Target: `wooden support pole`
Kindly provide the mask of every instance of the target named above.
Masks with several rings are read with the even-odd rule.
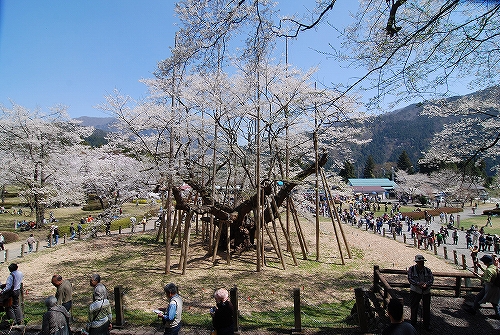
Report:
[[[290,239],[289,232],[284,225],[279,214],[278,209],[276,202],[274,198],[272,198],[272,205],[274,209],[278,215],[277,217],[287,244],[287,249],[290,253],[293,259],[295,267],[296,265],[297,267],[298,263],[295,254],[293,250],[292,245]],[[292,200],[287,199],[287,203]],[[289,208],[289,205],[286,206]]]
[[[195,212],[191,211],[185,214],[185,222],[184,235],[182,240],[183,248],[183,261],[182,272],[183,276],[186,273],[187,263],[189,253],[190,237],[191,220],[193,213]]]
[[[352,258],[350,250],[341,222],[340,218],[336,209],[335,203],[332,196],[325,173],[323,168],[321,168],[322,175],[324,186],[326,192],[328,197],[327,201],[329,208],[330,214],[332,214],[332,222],[335,228],[335,220],[333,220],[333,216],[335,218],[342,236],[343,240],[349,259]],[[341,254],[342,260],[342,264],[346,264],[345,263]],[[338,235],[336,229],[335,231],[338,241]],[[340,249],[340,242],[338,242],[339,247]]]
[[[116,286],[115,288],[114,286],[115,314],[116,317],[114,322],[113,323],[113,327],[118,328],[122,328],[125,324],[124,317],[123,290],[122,286]]]
[[[226,244],[226,261],[227,265],[230,265],[231,261],[230,244],[230,231],[231,223],[233,222],[232,220],[228,220],[226,227],[227,227]]]
[[[277,254],[277,255],[280,259],[282,266],[285,271],[286,267],[283,255],[279,241],[277,233],[276,225],[275,220],[276,220],[273,213],[273,209],[271,203],[268,198],[266,198],[266,202],[269,213],[270,214],[274,237],[270,236],[271,242],[275,241],[276,245],[275,246],[275,250]],[[267,224],[264,224],[266,227],[267,228]]]
[[[298,221],[297,213],[294,205],[293,202],[290,202],[291,211],[297,234],[297,236],[299,240],[299,245],[300,245],[303,256],[303,260],[307,260],[307,247],[303,236],[301,233],[300,225]]]
[[[212,259],[212,263],[216,264],[215,263],[218,250],[218,247],[221,235],[222,230],[223,229],[219,226],[216,233],[216,238],[214,244],[211,248],[213,251]],[[221,225],[223,224],[220,220],[219,223]],[[214,225],[214,230],[216,227],[214,223]]]

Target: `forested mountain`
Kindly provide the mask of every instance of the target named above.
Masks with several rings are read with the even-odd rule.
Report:
[[[388,162],[396,162],[403,150],[405,149],[411,161],[415,166],[421,156],[422,151],[426,150],[430,141],[435,133],[442,130],[443,124],[448,121],[444,118],[432,117],[421,115],[423,108],[423,104],[414,104],[398,110],[373,117],[362,125],[365,130],[365,138],[371,138],[371,142],[364,145],[359,145],[352,148],[354,161],[356,166],[364,166],[366,160],[369,155],[373,156],[376,164],[382,164]]]
[[[369,144],[352,146],[352,159],[357,171],[362,171],[367,159],[371,155],[377,165],[388,163],[395,167],[399,156],[405,150],[414,166],[418,170],[418,161],[423,151],[427,150],[429,143],[437,132],[441,131],[445,123],[457,121],[460,117],[431,117],[421,114],[424,108],[424,103],[410,105],[401,109],[371,117],[359,126],[364,128],[363,135],[365,139],[372,138]],[[86,140],[92,145],[97,146],[102,145],[107,132],[112,131],[113,118],[81,117],[77,119],[82,121],[82,125],[96,127],[96,132]],[[493,94],[490,88],[470,94],[480,96]],[[455,101],[464,97],[457,96],[447,99],[447,101]]]
[[[365,130],[365,138],[371,138],[371,142],[364,145],[359,145],[352,147],[354,165],[360,172],[367,161],[367,157],[372,156],[376,164],[383,164],[389,162],[395,167],[399,156],[405,150],[416,169],[418,169],[418,160],[422,156],[422,152],[427,150],[430,142],[435,134],[443,129],[443,124],[458,121],[460,116],[446,117],[430,117],[422,114],[425,103],[413,104],[397,110],[372,117],[361,125]],[[487,89],[464,96],[457,96],[446,99],[448,102],[460,100],[472,95],[483,97],[494,93],[493,89]],[[500,110],[500,99],[498,106]]]

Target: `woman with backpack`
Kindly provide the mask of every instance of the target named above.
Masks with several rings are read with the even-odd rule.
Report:
[[[476,314],[477,310],[480,308],[480,304],[490,302],[493,306],[495,313],[495,319],[500,319],[500,276],[497,270],[497,265],[494,264],[493,257],[489,255],[483,255],[479,260],[487,267],[483,269],[483,268],[479,262],[475,265],[484,272],[481,277],[484,285],[481,291],[477,294],[475,298],[473,307],[467,306],[465,307],[466,311],[472,314]],[[476,272],[475,274],[479,276]]]

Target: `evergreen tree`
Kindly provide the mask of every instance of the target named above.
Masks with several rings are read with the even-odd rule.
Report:
[[[369,157],[368,155],[367,161],[366,161],[363,173],[363,177],[366,178],[375,178],[374,171],[375,167],[375,163],[373,158],[371,154]]]
[[[340,170],[339,175],[347,184],[349,178],[356,178],[355,168],[353,164],[350,161],[346,160],[345,160],[343,164],[343,168]]]
[[[406,172],[410,174],[413,174],[414,172],[414,168],[412,163],[406,151],[404,149],[398,159],[397,164],[397,168]]]

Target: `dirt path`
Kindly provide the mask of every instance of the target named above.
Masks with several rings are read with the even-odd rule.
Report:
[[[310,298],[312,303],[329,302],[353,298],[352,285],[369,284],[374,265],[402,269],[414,264],[414,255],[421,252],[428,259],[427,266],[436,271],[460,271],[454,264],[428,251],[417,250],[410,245],[342,224],[353,258],[348,258],[344,248],[344,266],[342,266],[336,238],[331,222],[325,221],[320,224],[320,261],[315,261],[315,223],[305,221],[301,224],[309,246],[309,261],[301,261],[300,248],[295,247],[299,263],[298,267],[293,266],[288,258],[287,270],[281,270],[273,250],[265,249],[270,265],[263,268],[262,273],[256,273],[251,251],[242,257],[235,257],[230,265],[225,264],[224,254],[214,266],[203,247],[193,242],[186,276],[181,276],[174,266],[171,275],[164,275],[164,251],[143,243],[130,243],[130,240],[141,241],[142,230],[133,234],[123,229],[121,236],[115,233],[110,237],[101,237],[84,242],[75,241],[50,248],[39,248],[39,252],[18,257],[9,252],[19,264],[25,276],[26,300],[38,301],[55,292],[50,280],[53,273],[59,272],[66,278],[70,278],[74,287],[76,304],[87,305],[89,297],[88,275],[93,272],[100,271],[109,289],[117,285],[126,285],[126,304],[148,312],[152,307],[164,304],[160,288],[168,281],[179,282],[193,310],[205,310],[212,303],[211,292],[214,287],[238,285],[247,299],[243,299],[239,307],[244,315],[259,307],[260,299],[264,299],[271,308],[281,308],[289,299],[287,291],[280,294],[279,290],[287,290],[295,285],[306,286],[306,291],[315,290],[318,294]],[[274,296],[266,293],[263,297],[251,292],[266,287]],[[0,267],[0,279],[7,278],[8,272],[5,264]],[[153,230],[153,222],[149,221],[145,231]],[[20,250],[20,244],[7,247]],[[174,263],[179,259],[174,251]],[[344,291],[338,291],[339,285],[344,287]],[[251,334],[269,334],[257,331]],[[145,279],[137,282],[137,278]]]

